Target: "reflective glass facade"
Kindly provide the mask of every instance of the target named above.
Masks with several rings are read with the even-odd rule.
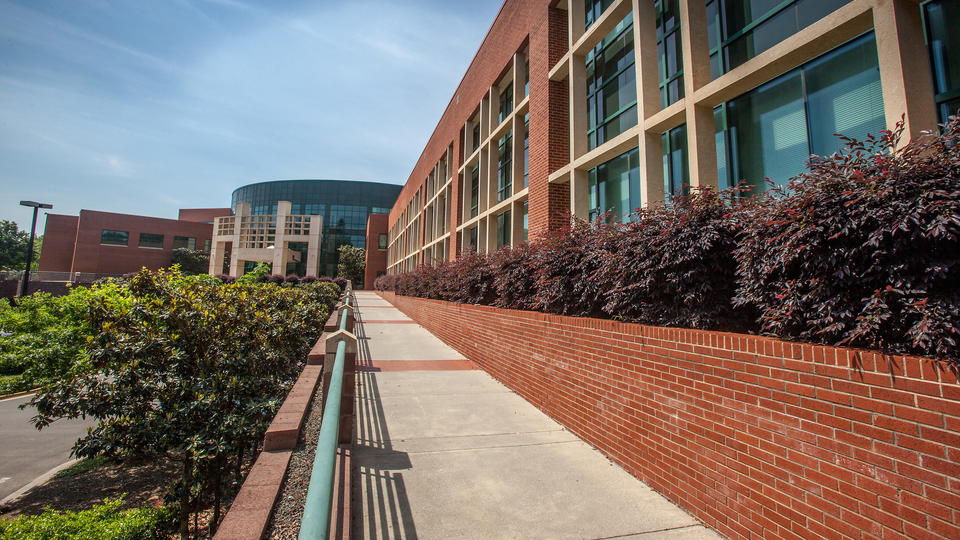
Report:
[[[757,192],[766,189],[765,177],[780,185],[802,172],[810,155],[829,155],[841,148],[842,142],[835,133],[859,139],[886,128],[878,62],[874,34],[869,33],[720,106],[715,115],[719,132],[725,132],[724,138],[718,138],[718,173],[729,177],[721,180],[721,186],[743,180]]]
[[[927,42],[929,49],[935,96],[940,121],[945,122],[948,117],[960,111],[960,3],[955,0],[932,0],[922,6]]]
[[[661,98],[661,106],[666,107],[684,97],[683,76],[683,67],[681,47],[679,0],[656,0],[657,20],[656,32],[657,42],[659,82]]]
[[[740,65],[849,2],[851,0],[706,0],[708,31],[712,73],[715,78]]]
[[[628,220],[635,209],[641,206],[639,163],[639,149],[633,149],[589,171],[590,219],[594,219],[605,212],[611,212],[611,219],[624,221]]]
[[[669,201],[670,197],[687,195],[689,191],[689,181],[686,125],[684,124],[664,133],[661,137],[661,143],[663,154],[664,184],[664,191],[665,199]]]
[[[634,67],[633,13],[626,16],[586,57],[588,132],[588,147],[593,149],[626,130],[637,124],[636,91],[636,71]]]
[[[319,261],[321,274],[335,275],[338,261],[337,247],[347,244],[364,249],[367,217],[370,213],[388,213],[403,186],[370,182],[333,180],[282,180],[247,185],[233,191],[231,207],[236,211],[238,203],[249,203],[253,215],[275,214],[278,201],[290,201],[292,205],[291,214],[323,215],[322,241]]]

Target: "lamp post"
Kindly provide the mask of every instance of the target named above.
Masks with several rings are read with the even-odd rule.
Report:
[[[35,230],[37,219],[39,209],[53,209],[53,204],[41,203],[33,201],[20,201],[19,205],[33,208],[33,213],[31,229],[23,278],[21,284],[19,297],[23,297],[27,295],[29,282],[30,268],[32,263],[35,237]]]

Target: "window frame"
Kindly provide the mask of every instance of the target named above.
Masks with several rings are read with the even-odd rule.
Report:
[[[129,231],[125,231],[106,229],[101,229],[100,245],[111,246],[116,246],[129,247]],[[106,241],[104,237],[105,233],[113,233],[122,234],[124,238],[123,243]]]
[[[637,83],[635,43],[631,43],[631,52],[633,59],[629,64],[620,68],[597,85],[591,83],[596,77],[596,65],[593,74],[586,77],[586,100],[588,120],[587,132],[588,150],[592,150],[605,144],[611,138],[607,137],[602,141],[595,135],[615,120],[628,113],[630,109],[634,109],[637,116],[634,120],[634,126],[639,122],[639,113],[637,109],[637,95],[635,90],[633,100],[611,113],[607,114],[601,119],[597,119],[596,125],[589,127],[589,121],[590,115],[597,116],[597,111],[591,110],[591,99],[593,103],[593,109],[599,109],[599,105],[605,96],[604,90],[613,83],[619,83],[622,76],[631,69],[635,86]],[[589,70],[591,65],[603,60],[604,53],[629,31],[632,36],[634,22],[631,11],[617,24],[619,25],[629,18],[630,22],[618,30],[614,29],[597,44],[587,55],[585,62],[585,69]],[[596,87],[591,91],[591,85]]]
[[[498,141],[498,148],[497,189],[498,203],[508,199],[512,194],[512,187],[513,183],[512,172],[512,164],[513,160],[512,153],[512,131],[508,131]]]
[[[165,238],[165,234],[150,233],[140,232],[138,236],[138,248],[151,249],[164,249]],[[154,240],[159,239],[159,242],[149,242],[154,245],[145,245],[145,237],[154,237]],[[157,243],[160,245],[155,245]]]

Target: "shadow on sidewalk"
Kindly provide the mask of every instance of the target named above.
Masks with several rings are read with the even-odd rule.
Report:
[[[408,454],[392,448],[375,372],[357,370],[357,393],[356,436],[353,449],[354,461],[354,499],[355,505],[353,530],[356,537],[416,539],[417,533],[402,473],[397,471],[408,470],[412,467]],[[368,343],[362,324],[358,322],[355,329],[359,347],[357,362],[359,367],[372,365]]]

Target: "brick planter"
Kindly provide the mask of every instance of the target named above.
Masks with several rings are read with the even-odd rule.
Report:
[[[849,537],[854,538],[960,538],[960,389],[955,378],[931,360],[912,357],[890,357],[866,351],[803,344],[747,335],[665,328],[430,300],[380,293],[404,313],[626,469],[724,535],[733,538]]]

